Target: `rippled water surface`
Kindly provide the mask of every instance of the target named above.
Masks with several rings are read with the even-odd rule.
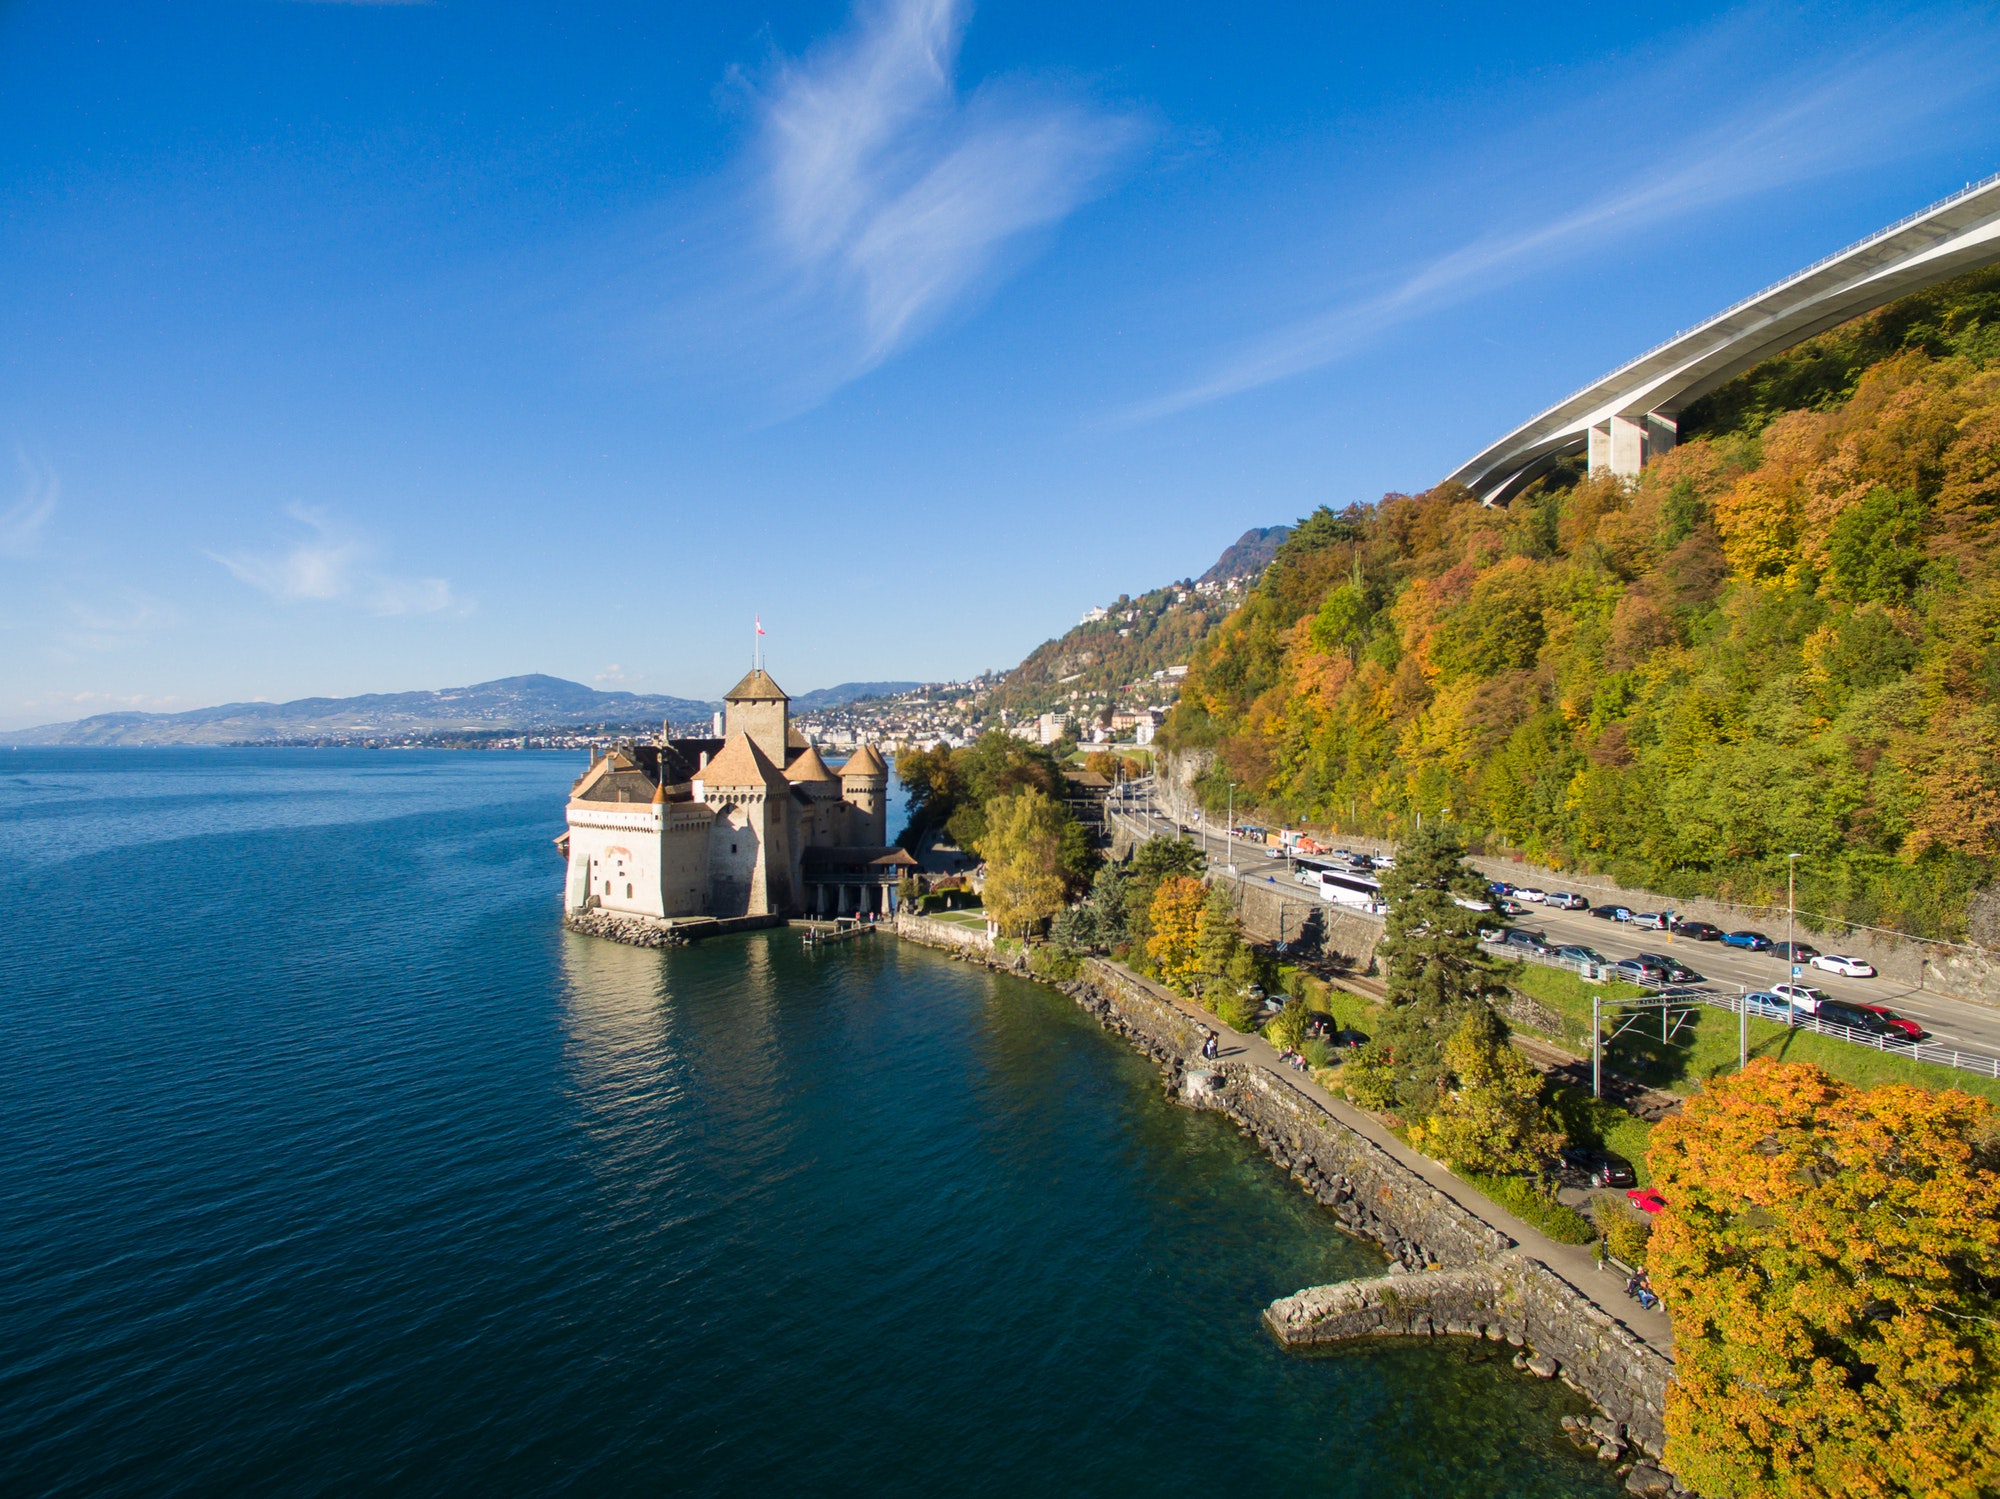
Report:
[[[1151,1069],[1057,995],[882,938],[810,955],[782,930],[662,955],[569,936],[557,926],[559,806],[579,756],[287,751],[0,752],[0,1489],[10,1494],[361,1493],[1570,1495],[1617,1491],[1556,1429],[1574,1399],[1464,1342],[1388,1345],[1312,1360],[1282,1355],[1258,1327],[1272,1296],[1379,1266],[1217,1118],[1172,1108]]]

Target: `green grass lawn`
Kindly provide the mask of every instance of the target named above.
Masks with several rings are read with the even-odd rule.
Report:
[[[1733,1014],[1702,1005],[1669,1041],[1662,1043],[1657,1015],[1650,1015],[1610,1041],[1604,1050],[1607,1065],[1626,1075],[1675,1092],[1693,1092],[1705,1079],[1735,1070],[1738,1064],[1738,1020]],[[1882,1051],[1755,1017],[1749,1023],[1749,1055],[1814,1063],[1833,1076],[1860,1088],[1901,1081],[1933,1089],[1955,1087],[2000,1103],[2000,1081]],[[1523,963],[1505,979],[1509,986],[1562,1016],[1561,1032],[1551,1037],[1588,1055],[1592,993],[1611,999],[1638,996],[1642,991],[1626,983],[1590,984],[1570,971]],[[1607,1032],[1618,1023],[1607,1019]]]
[[[983,911],[974,910],[943,910],[930,913],[930,919],[975,929],[984,932],[988,921]]]

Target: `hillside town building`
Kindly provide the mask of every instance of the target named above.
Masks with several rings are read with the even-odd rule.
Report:
[[[716,738],[672,738],[664,731],[653,745],[625,745],[597,757],[572,787],[566,810],[567,831],[557,842],[567,861],[565,909],[572,916],[595,910],[662,919],[701,917],[889,915],[897,881],[917,861],[886,841],[888,767],[879,753],[865,742],[835,770],[790,722],[788,696],[759,665],[727,695]]]

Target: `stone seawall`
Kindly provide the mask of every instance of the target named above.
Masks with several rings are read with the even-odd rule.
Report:
[[[1193,1106],[1222,1111],[1253,1136],[1276,1163],[1333,1212],[1349,1231],[1378,1242],[1403,1268],[1466,1267],[1482,1263],[1515,1247],[1512,1240],[1470,1213],[1373,1143],[1344,1125],[1286,1079],[1262,1067],[1227,1062],[1198,1069],[1219,1084],[1183,1092]],[[1092,961],[1087,980],[1061,986],[1111,1029],[1125,1035],[1179,1080],[1200,1043],[1196,1023],[1107,964]]]
[[[1265,1313],[1266,1324],[1286,1347],[1303,1348],[1383,1335],[1457,1335],[1502,1340],[1524,1350],[1517,1365],[1544,1377],[1559,1376],[1598,1405],[1610,1424],[1596,1430],[1603,1443],[1635,1446],[1657,1459],[1665,1442],[1664,1404],[1672,1363],[1633,1335],[1540,1260],[1510,1252],[1475,1266],[1385,1277],[1312,1288],[1274,1302]]]
[[[948,948],[974,950],[984,953],[992,952],[992,941],[983,928],[977,928],[898,911],[893,924],[897,934],[925,945]]]
[[[1300,1348],[1389,1335],[1464,1335],[1507,1340],[1522,1350],[1519,1366],[1544,1377],[1561,1377],[1602,1413],[1589,1423],[1571,1423],[1573,1439],[1615,1462],[1629,1445],[1657,1458],[1664,1442],[1664,1400],[1672,1362],[1632,1334],[1577,1287],[1332,1114],[1283,1075],[1258,1065],[1200,1062],[1200,1022],[1113,965],[1092,958],[1081,978],[1056,985],[1103,1025],[1160,1065],[1174,1091],[1191,1106],[1216,1110],[1233,1120],[1350,1232],[1380,1244],[1394,1261],[1388,1276],[1303,1290],[1267,1308],[1265,1322],[1286,1347]],[[914,918],[897,924],[898,933],[998,968],[1023,969],[924,929],[949,926]],[[1658,1484],[1634,1492],[1680,1493],[1666,1476],[1646,1466],[1633,1470],[1633,1481]]]
[[[785,919],[777,916],[751,916],[728,918],[686,918],[667,920],[594,909],[580,913],[566,913],[562,923],[567,930],[632,946],[661,949],[679,947],[706,937],[786,925]]]

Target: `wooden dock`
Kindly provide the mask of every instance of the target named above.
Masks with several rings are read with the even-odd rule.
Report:
[[[803,943],[808,947],[840,942],[873,935],[881,924],[864,922],[851,918],[840,918],[830,922],[818,921],[803,922]]]

